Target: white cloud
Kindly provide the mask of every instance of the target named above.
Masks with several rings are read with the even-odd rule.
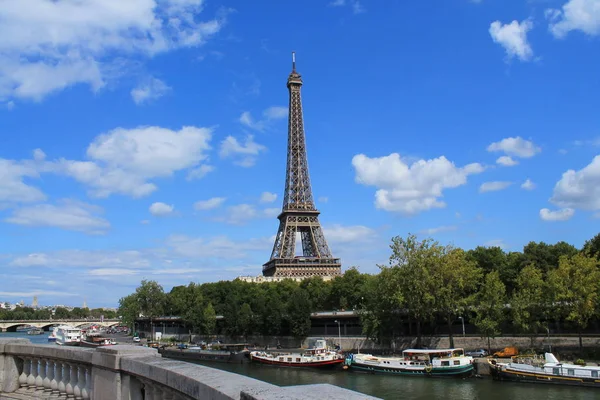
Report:
[[[69,297],[76,296],[80,295],[76,293],[71,293],[64,291],[52,291],[41,289],[33,289],[35,290],[10,292],[6,291],[0,291],[0,296],[6,297],[21,298],[30,298],[34,296],[53,296],[62,297],[66,296]]]
[[[58,163],[61,172],[89,186],[91,195],[95,197],[107,197],[114,193],[140,197],[146,196],[156,190],[157,186],[148,180],[155,178],[172,176],[176,171],[196,167],[207,158],[206,152],[210,149],[209,143],[213,131],[208,128],[184,127],[179,131],[153,126],[130,129],[118,128],[96,137],[87,150],[87,155],[94,161],[78,161],[61,159]]]
[[[264,192],[261,194],[260,201],[262,203],[270,203],[274,202],[277,198],[277,194],[269,192]]]
[[[526,20],[520,23],[515,20],[510,23],[504,25],[499,21],[495,21],[490,25],[489,32],[494,42],[500,44],[505,50],[509,60],[516,56],[518,58],[522,61],[527,61],[531,59],[533,55],[533,51],[527,39],[527,34],[533,27],[532,21]]]
[[[330,243],[343,243],[362,242],[371,240],[377,237],[377,232],[371,228],[362,225],[346,226],[335,224],[336,225],[328,226],[323,228],[325,239]]]
[[[318,198],[318,202],[321,203],[327,203],[329,199],[327,199],[329,198],[325,196],[321,196]]]
[[[268,108],[263,112],[264,117],[268,120],[281,119],[286,118],[288,115],[288,107],[280,106],[272,106]]]
[[[141,220],[140,223],[146,225],[146,224],[150,224],[150,220]]]
[[[221,236],[207,238],[199,237],[190,237],[183,235],[172,235],[167,239],[166,243],[169,248],[175,255],[198,259],[207,259],[211,258],[232,260],[230,259],[242,259],[248,256],[248,252],[255,251],[268,253],[273,245],[273,241],[269,238],[234,241],[227,237]]]
[[[136,270],[126,270],[118,268],[103,268],[99,269],[93,269],[88,271],[88,275],[95,276],[119,276],[136,275],[140,273]]]
[[[549,200],[554,204],[563,207],[595,211],[600,209],[600,154],[594,158],[590,164],[578,171],[573,170],[569,170],[563,173],[562,177],[555,185],[552,198]]]
[[[278,208],[274,208],[258,209],[254,206],[250,204],[238,204],[227,208],[224,216],[217,217],[213,220],[234,225],[244,225],[250,221],[255,219],[272,218],[276,217],[282,210]]]
[[[508,155],[523,158],[530,158],[541,152],[541,148],[537,146],[531,141],[528,141],[518,136],[516,137],[511,137],[500,140],[502,141],[491,143],[487,148],[487,152],[503,152]]]
[[[490,240],[484,243],[484,247],[501,247],[499,248],[505,249],[508,247],[504,241],[503,239],[492,239],[494,240]]]
[[[13,97],[40,100],[48,94],[79,83],[89,84],[94,92],[104,86],[106,81],[125,72],[127,63],[140,61],[140,57],[149,57],[179,48],[194,47],[202,44],[222,28],[226,14],[222,12],[219,17],[199,22],[198,17],[202,9],[202,1],[150,0],[93,0],[83,1],[61,0],[21,0],[0,2],[0,84],[0,99]]]
[[[162,81],[156,78],[151,78],[147,81],[139,84],[136,88],[132,89],[130,93],[135,103],[139,105],[150,101],[155,100],[165,95],[171,88]]]
[[[266,147],[255,142],[252,135],[248,135],[243,145],[234,136],[228,136],[222,141],[219,154],[221,158],[235,158],[234,164],[244,167],[252,167],[256,162],[257,158],[260,153],[266,151]]]
[[[458,229],[458,227],[456,226],[440,226],[438,227],[421,230],[420,233],[424,234],[431,235],[442,232],[454,231]]]
[[[196,168],[189,171],[186,178],[188,180],[200,179],[207,175],[209,173],[215,170],[215,167],[211,165],[205,164],[203,164]]]
[[[575,210],[571,208],[565,208],[558,210],[552,211],[547,208],[542,208],[539,213],[541,219],[545,221],[564,221],[568,220],[574,216]]]
[[[40,176],[36,165],[32,163],[12,161],[12,160],[0,159],[0,202],[33,202],[46,200],[46,196],[38,189],[25,183],[23,178],[36,178]]]
[[[254,119],[249,111],[246,111],[241,114],[239,118],[239,122],[243,125],[254,130],[263,131],[268,128],[273,121],[285,118],[288,114],[288,107],[278,106],[272,106],[262,111],[263,118],[259,120]]]
[[[514,166],[518,164],[518,161],[517,161],[513,159],[509,156],[500,156],[496,161],[497,164],[505,166]]]
[[[207,200],[199,201],[197,201],[194,205],[194,209],[197,210],[208,210],[220,207],[226,200],[226,198],[224,197],[214,197]]]
[[[444,189],[457,187],[466,184],[468,175],[480,173],[485,169],[479,164],[475,163],[459,168],[443,156],[429,160],[418,160],[409,166],[397,153],[393,153],[388,156],[373,158],[360,154],[353,157],[352,162],[356,172],[355,182],[370,186],[374,186],[378,189],[375,194],[375,206],[380,209],[408,214],[414,214],[434,208],[442,208],[447,205],[441,199]]]
[[[83,232],[93,234],[103,234],[110,227],[110,223],[97,215],[103,211],[100,207],[81,202],[70,200],[61,200],[58,205],[42,204],[19,208],[14,211],[11,216],[5,219],[5,222],[27,226],[57,227],[63,229]]]
[[[272,208],[267,208],[262,210],[262,216],[263,214],[265,218],[274,218],[278,216],[281,212],[281,209],[279,208],[274,207]]]
[[[150,266],[150,258],[146,255],[139,251],[132,250],[128,251],[108,251],[104,250],[96,251],[74,250],[65,250],[61,251],[44,253],[32,253],[27,255],[14,258],[9,265],[20,267],[34,267],[38,266],[51,267],[102,268],[145,268]]]
[[[155,202],[149,207],[149,211],[152,215],[157,216],[167,216],[172,214],[174,210],[174,206],[161,202]]]
[[[525,190],[531,190],[535,189],[536,185],[530,179],[526,179],[526,180],[522,185],[521,183],[521,188]]]
[[[553,9],[547,9],[545,13],[547,18],[550,22],[549,28],[553,35],[558,38],[564,38],[570,31],[578,30],[588,35],[593,36],[600,34],[600,3],[596,0],[569,0],[563,5],[561,10]]]
[[[345,6],[347,5],[351,7],[354,14],[357,14],[362,13],[365,11],[363,6],[362,5],[359,0],[334,0],[328,4],[333,7],[338,7]]]
[[[481,193],[493,191],[497,191],[505,189],[509,187],[512,183],[513,182],[503,181],[493,181],[489,182],[485,182],[480,186],[479,191]]]

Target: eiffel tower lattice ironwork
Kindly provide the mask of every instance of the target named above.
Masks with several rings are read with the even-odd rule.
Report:
[[[323,233],[318,217],[320,213],[316,208],[313,199],[308,168],[301,99],[301,90],[302,82],[301,75],[296,72],[295,65],[295,53],[292,53],[292,71],[287,80],[287,87],[289,91],[289,108],[288,131],[287,164],[285,189],[282,212],[278,217],[280,222],[270,260],[263,267],[263,276],[291,277],[334,276],[341,274],[341,264],[339,258],[333,258]],[[295,256],[297,232],[301,235],[302,250],[303,256]]]

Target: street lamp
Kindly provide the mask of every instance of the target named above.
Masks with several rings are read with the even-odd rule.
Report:
[[[461,320],[462,324],[462,329],[463,337],[465,337],[465,331],[464,318],[461,316],[457,317]]]
[[[340,350],[342,349],[341,342],[341,328],[340,321],[338,320],[333,321],[338,324],[338,338],[339,342]]]

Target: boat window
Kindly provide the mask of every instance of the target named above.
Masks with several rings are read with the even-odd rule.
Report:
[[[560,375],[560,368],[553,368],[553,374],[558,375]]]
[[[574,374],[574,369],[568,369],[568,374],[569,376],[573,376]]]
[[[458,360],[454,360],[454,365],[460,365],[460,361]]]
[[[450,362],[448,361],[442,361],[441,364],[443,366],[449,366],[450,364]]]
[[[284,358],[283,357],[279,357],[279,361],[284,361]]]
[[[592,371],[591,372],[591,376],[595,378],[599,377],[598,376],[598,371],[594,370]]]
[[[296,361],[299,362],[301,361],[301,358],[298,357],[297,359],[296,357]]]
[[[288,357],[287,360],[289,362],[293,361],[292,360],[292,357]]]

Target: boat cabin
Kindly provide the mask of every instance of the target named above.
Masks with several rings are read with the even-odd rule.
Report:
[[[404,365],[416,366],[425,365],[432,365],[435,367],[449,367],[470,364],[472,359],[471,357],[465,357],[463,348],[453,348],[451,349],[407,349],[403,351]]]

